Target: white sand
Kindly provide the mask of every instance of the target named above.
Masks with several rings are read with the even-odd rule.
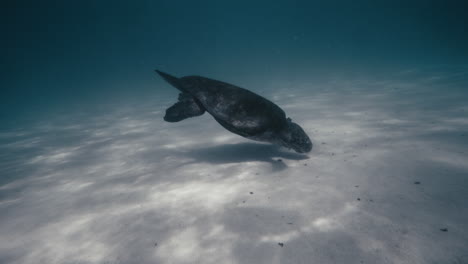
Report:
[[[175,124],[165,123],[162,119],[165,110],[177,97],[174,89],[173,98],[149,99],[143,102],[110,107],[87,114],[59,115],[31,126],[1,132],[1,174],[10,181],[0,187],[0,263],[36,264],[41,263],[269,263],[468,263],[468,109],[466,87],[454,81],[455,76],[410,78],[404,72],[387,79],[335,79],[324,84],[304,83],[273,83],[267,88],[274,91],[264,95],[280,105],[290,117],[308,131],[315,146],[309,155],[301,155],[273,146],[247,140],[226,131],[207,114]]]

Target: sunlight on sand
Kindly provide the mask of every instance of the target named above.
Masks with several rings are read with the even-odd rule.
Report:
[[[290,91],[286,89],[270,97],[309,133],[315,147],[306,157],[269,145],[254,143],[226,131],[207,115],[173,124],[162,122],[162,112],[146,105],[115,109],[78,118],[62,119],[19,130],[1,132],[2,149],[15,156],[1,162],[6,181],[0,188],[0,262],[29,264],[46,263],[287,263],[291,256],[306,263],[460,263],[468,258],[464,249],[468,240],[465,175],[468,171],[466,144],[468,119],[463,114],[462,98],[455,95],[431,115],[420,110],[424,105],[424,99],[412,104],[410,99],[397,96],[392,87],[406,87],[405,82],[355,80],[342,84],[347,88],[336,90],[342,81],[336,80],[318,92]],[[430,93],[421,87],[411,92],[424,96]],[[439,230],[449,226],[449,233]],[[443,200],[442,190],[449,195]]]

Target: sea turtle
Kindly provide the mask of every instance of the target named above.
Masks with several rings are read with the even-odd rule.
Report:
[[[312,148],[312,144],[309,138],[302,128],[297,124],[293,122],[290,118],[286,118],[285,112],[278,106],[272,102],[248,90],[223,82],[199,76],[188,76],[180,78],[175,77],[161,71],[155,70],[162,78],[181,91],[178,98],[178,102],[167,109],[163,120],[169,122],[177,122],[190,117],[200,116],[206,111],[211,114],[220,125],[231,132],[252,140],[268,142],[289,148],[301,153],[309,152]]]

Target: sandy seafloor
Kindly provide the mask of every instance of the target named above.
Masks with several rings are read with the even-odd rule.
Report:
[[[272,145],[257,143],[227,132],[208,115],[173,124],[162,121],[164,110],[175,101],[177,94],[149,97],[124,103],[110,104],[91,110],[63,112],[44,117],[26,126],[12,127],[1,131],[0,244],[0,263],[34,264],[39,263],[175,263],[422,263],[468,263],[468,102],[466,71],[445,73],[421,73],[416,69],[408,69],[386,77],[332,78],[319,84],[313,81],[271,81],[264,90],[253,89],[281,106],[291,118],[308,132],[314,144],[313,151],[304,156]]]

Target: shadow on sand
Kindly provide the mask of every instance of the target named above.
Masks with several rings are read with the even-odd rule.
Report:
[[[231,144],[219,145],[211,147],[192,149],[184,154],[194,159],[191,163],[197,163],[201,162],[215,164],[241,163],[246,162],[267,162],[272,164],[273,171],[280,171],[286,169],[287,165],[281,159],[296,160],[302,160],[310,158],[307,155],[295,153],[275,145],[255,143],[240,143],[238,144]]]

